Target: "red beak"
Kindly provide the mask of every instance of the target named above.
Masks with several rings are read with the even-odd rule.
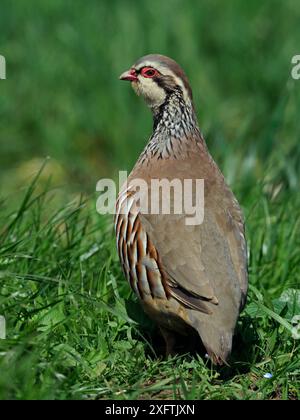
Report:
[[[123,73],[122,73],[119,79],[122,80],[131,81],[129,82],[137,81],[138,79],[135,69],[131,69],[127,71]]]

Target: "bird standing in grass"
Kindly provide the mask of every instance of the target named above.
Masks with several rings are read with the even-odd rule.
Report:
[[[127,71],[119,79],[130,81],[137,94],[143,97],[153,113],[154,126],[151,137],[119,195],[116,206],[115,224],[118,252],[124,273],[146,312],[159,326],[166,342],[167,355],[173,352],[175,332],[185,336],[193,329],[197,331],[213,363],[218,364],[226,363],[231,351],[233,334],[239,314],[245,303],[247,291],[247,254],[243,218],[238,202],[227,185],[222,174],[209,153],[199,129],[193,103],[191,87],[185,74],[176,61],[161,55],[148,55],[140,59]],[[204,218],[201,224],[189,224],[184,208],[182,213],[156,214],[141,211],[141,196],[134,187],[136,179],[142,180],[147,184],[150,197],[153,179],[180,180],[204,180]],[[174,211],[175,202],[172,195],[170,206]]]

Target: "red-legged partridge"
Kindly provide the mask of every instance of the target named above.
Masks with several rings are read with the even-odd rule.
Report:
[[[148,55],[140,59],[126,72],[119,79],[130,81],[135,92],[143,97],[152,111],[154,123],[151,137],[119,195],[116,206],[115,224],[118,252],[124,273],[146,312],[160,327],[166,342],[168,352],[172,352],[173,332],[187,334],[192,328],[197,331],[212,361],[218,365],[226,362],[231,351],[233,334],[239,314],[244,305],[247,292],[247,255],[242,212],[237,201],[216,164],[210,155],[199,129],[192,99],[192,93],[187,77],[179,65],[170,58],[160,55]],[[183,208],[182,214],[171,213],[144,211],[142,200],[150,200],[154,180],[181,180],[183,186],[185,180],[204,180],[204,218],[201,224],[187,224],[188,215]],[[143,180],[149,188],[146,194],[137,194],[136,180]],[[171,193],[170,204],[172,211],[175,206],[174,197]]]

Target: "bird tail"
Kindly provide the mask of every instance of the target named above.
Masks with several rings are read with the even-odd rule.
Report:
[[[192,325],[197,331],[207,352],[208,355],[213,363],[217,365],[221,365],[225,364],[228,365],[228,359],[230,355],[232,347],[232,343],[233,331],[229,331],[221,330],[209,316],[202,314],[198,312],[196,316],[192,317]]]

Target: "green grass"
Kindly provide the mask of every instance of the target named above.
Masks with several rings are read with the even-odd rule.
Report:
[[[300,36],[299,24],[300,8],[297,0],[253,0],[247,3],[240,0],[198,2],[173,0],[167,1],[89,0],[89,8],[79,0],[12,1],[1,0],[0,30],[0,52],[7,60],[7,80],[0,82],[0,312],[7,320],[7,340],[0,340],[0,399],[180,398],[185,399],[299,399],[300,372],[299,341],[296,337],[296,317],[300,312],[299,294],[300,274],[300,198],[299,194],[300,142],[300,82],[291,80],[291,56],[299,54]],[[191,80],[199,121],[210,150],[244,209],[248,239],[250,287],[247,305],[239,320],[230,367],[215,368],[199,354],[184,354],[165,360],[160,357],[161,343],[156,328],[144,315],[121,272],[116,252],[111,218],[96,214],[95,185],[100,177],[115,177],[118,170],[131,169],[152,130],[149,112],[128,86],[118,81],[118,76],[140,56],[152,52],[158,52],[171,56],[181,63]],[[268,371],[274,376],[270,379],[263,378]],[[44,167],[45,156],[51,156]]]
[[[7,320],[7,340],[0,340],[0,398],[42,399],[47,398],[113,398],[252,399],[281,398],[298,398],[300,365],[299,354],[299,340],[293,339],[292,319],[300,310],[300,295],[295,289],[299,283],[299,232],[300,216],[293,211],[299,207],[299,195],[288,196],[283,191],[272,199],[262,186],[253,186],[249,193],[254,204],[248,212],[247,222],[250,253],[250,288],[248,304],[239,321],[231,367],[214,368],[198,355],[183,354],[165,361],[156,355],[155,328],[144,316],[121,273],[113,239],[111,221],[96,214],[93,199],[78,199],[56,210],[53,202],[54,192],[37,191],[40,183],[37,177],[24,196],[21,206],[12,213],[8,212],[4,200],[1,213],[3,225],[0,240],[0,307]],[[273,374],[273,379],[266,379],[262,376],[269,371]]]

